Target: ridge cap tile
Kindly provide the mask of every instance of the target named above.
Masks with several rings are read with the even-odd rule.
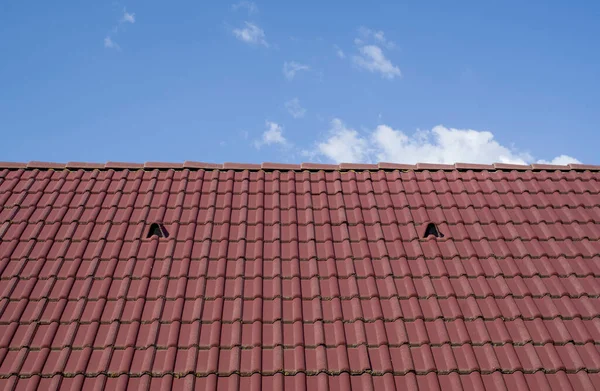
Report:
[[[105,168],[108,169],[140,169],[144,168],[144,165],[140,163],[117,162],[114,162],[110,161],[105,164]]]
[[[210,163],[191,161],[185,161],[183,164],[183,168],[200,169],[222,169],[224,164]]]
[[[304,162],[306,163],[301,163],[301,169],[306,170],[337,170],[339,169],[339,165],[335,164],[330,164],[312,163],[308,163]]]
[[[495,169],[493,164],[486,164],[464,163],[456,163],[455,162],[454,167],[459,170],[493,170]]]
[[[417,165],[411,164],[391,163],[385,162],[381,162],[377,164],[380,169],[405,170],[415,170]]]
[[[27,163],[27,168],[32,169],[63,169],[65,168],[65,164],[63,163],[50,162],[34,161],[29,161],[31,162]]]
[[[226,170],[232,169],[235,170],[260,170],[261,168],[261,164],[241,163],[230,162],[226,162],[224,163],[223,164],[223,169]]]
[[[15,162],[0,162],[0,169],[3,168],[16,169],[27,168],[27,163]]]
[[[377,170],[379,165],[375,164],[367,164],[347,163],[340,163],[339,165],[339,169],[342,170]]]
[[[178,163],[155,162],[154,162],[147,162],[143,164],[145,170],[146,169],[182,169],[184,164]]]
[[[298,164],[291,164],[279,163],[269,162],[265,162],[261,164],[261,168],[267,170],[300,170],[302,165]]]
[[[448,164],[428,163],[418,163],[416,164],[417,170],[451,170],[455,169],[454,165],[452,164]]]
[[[532,169],[537,170],[557,170],[562,171],[569,170],[572,168],[568,165],[563,165],[543,164],[531,164]]]
[[[102,163],[98,163],[78,162],[68,162],[65,166],[65,168],[74,170],[75,169],[104,169],[106,164]]]
[[[247,170],[258,170],[262,169],[273,170],[324,170],[328,171],[345,170],[363,170],[367,171],[376,170],[410,170],[414,171],[427,170],[458,171],[473,170],[502,171],[513,170],[522,171],[527,170],[544,171],[600,171],[600,165],[575,164],[561,165],[539,164],[524,165],[503,163],[485,164],[464,163],[446,164],[422,163],[412,164],[392,163],[382,162],[375,164],[347,163],[333,164],[311,163],[293,164],[266,162],[260,164],[248,163],[233,163],[229,162],[221,164],[187,161],[183,163],[163,162],[130,163],[126,162],[110,162],[105,163],[81,162],[58,163],[38,161],[32,161],[28,163],[12,162],[0,162],[0,168],[16,169],[20,168],[73,169],[138,169],[142,168],[149,169],[183,169],[187,168],[198,169],[224,169]]]
[[[596,165],[578,164],[569,164],[568,167],[572,169],[579,170],[600,170],[600,165]]]
[[[498,170],[517,170],[522,171],[531,169],[531,165],[514,164],[502,163],[495,163],[494,162],[493,167]]]

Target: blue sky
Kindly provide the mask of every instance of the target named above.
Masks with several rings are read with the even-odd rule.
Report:
[[[543,161],[599,164],[600,82],[600,4],[596,1],[432,1],[428,2],[268,1],[245,2],[71,1],[12,1],[0,3],[0,131],[2,142],[0,161],[109,161],[304,162],[493,162],[497,161],[529,163]]]

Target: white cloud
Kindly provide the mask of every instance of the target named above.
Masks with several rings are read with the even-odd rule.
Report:
[[[379,125],[373,130],[362,134],[353,129],[348,127],[339,119],[333,119],[326,140],[317,143],[315,155],[336,163],[347,162],[392,162],[412,164],[420,162],[450,164],[459,162],[487,164],[496,162],[518,164],[528,164],[536,161],[531,155],[500,144],[491,132],[466,129],[459,129],[449,128],[439,125],[430,130],[418,131],[410,135],[386,125]],[[577,159],[562,154],[549,162],[553,164],[578,163]],[[541,163],[547,161],[537,160]]]
[[[258,8],[256,4],[254,2],[250,1],[241,1],[231,6],[233,11],[236,11],[240,9],[246,9],[248,13],[249,14],[253,14],[258,12]]]
[[[443,126],[436,126],[430,131],[420,131],[410,137],[401,131],[393,129],[386,125],[379,125],[372,134],[372,141],[376,150],[376,158],[381,161],[407,161],[415,163],[421,161],[436,163],[452,163],[464,161],[472,163],[490,163],[494,162],[524,164],[530,159],[530,155],[512,150],[498,143],[491,132],[471,130],[447,128]]]
[[[368,40],[372,39],[373,40],[384,47],[390,49],[394,48],[396,45],[395,43],[385,38],[385,34],[382,30],[377,31],[369,29],[365,27],[359,27],[359,33],[363,39],[356,38],[355,42],[358,46],[364,44],[363,40]]]
[[[359,30],[359,38],[353,40],[358,49],[358,54],[353,57],[353,61],[358,67],[374,73],[378,73],[383,77],[389,79],[393,79],[401,76],[401,72],[398,66],[394,65],[386,56],[382,48],[391,49],[395,47],[395,43],[387,39],[384,32],[372,30],[362,26]]]
[[[329,132],[329,138],[323,142],[317,144],[317,148],[320,154],[333,161],[338,162],[356,162],[368,160],[369,148],[369,142],[363,137],[361,137],[357,131],[346,127],[340,119],[334,119],[331,124],[331,128]]]
[[[310,69],[309,66],[292,61],[293,62],[284,62],[283,71],[284,76],[289,80],[293,80],[297,72],[302,71],[307,71]]]
[[[359,48],[360,55],[354,56],[353,59],[356,65],[371,72],[375,72],[380,73],[382,77],[390,79],[401,76],[401,70],[386,58],[381,48],[375,45],[366,45]]]
[[[346,56],[342,49],[340,48],[336,45],[334,45],[334,48],[337,56],[341,59],[345,59],[346,57]]]
[[[263,132],[261,139],[254,142],[254,146],[259,150],[261,146],[266,145],[279,144],[277,145],[285,146],[289,144],[283,135],[283,127],[275,122],[266,121],[267,130]]]
[[[306,109],[301,106],[298,98],[294,98],[284,103],[285,107],[291,116],[295,118],[301,118],[305,115],[306,111]]]
[[[538,163],[543,164],[564,165],[566,165],[571,163],[578,164],[582,164],[580,163],[582,162],[577,159],[567,155],[560,155],[549,161],[543,160],[538,160]]]
[[[120,49],[120,48],[118,44],[112,40],[110,36],[106,36],[104,39],[104,46],[105,48],[116,49]]]
[[[133,13],[129,13],[126,11],[124,11],[124,16],[123,14],[122,22],[133,23],[131,24],[135,23],[135,14]]]
[[[240,40],[247,43],[251,44],[262,45],[266,47],[270,47],[266,40],[264,31],[260,27],[253,23],[249,22],[245,22],[245,27],[236,29],[233,30],[233,34]]]

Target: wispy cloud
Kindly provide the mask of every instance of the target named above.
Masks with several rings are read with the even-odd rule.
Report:
[[[302,107],[297,97],[285,102],[285,107],[290,115],[294,118],[303,118],[306,113],[306,109]]]
[[[375,45],[367,45],[359,48],[359,52],[360,54],[353,57],[354,63],[360,67],[371,72],[380,73],[381,76],[388,79],[393,79],[401,76],[401,72],[399,68],[393,64],[390,60],[386,58],[381,48]]]
[[[264,145],[274,145],[287,146],[288,142],[283,135],[283,127],[275,122],[266,121],[266,125],[267,129],[263,133],[261,139],[253,141],[255,148],[260,149]]]
[[[386,39],[384,32],[380,30],[376,31],[377,30],[372,30],[363,26],[359,28],[359,34],[360,38],[355,38],[355,43],[358,45],[362,45],[365,41],[372,40],[376,42],[377,44],[382,46],[388,49],[392,49],[397,45],[392,41]]]
[[[123,23],[131,23],[131,24],[135,23],[135,14],[133,13],[129,13],[126,11],[125,10],[121,21]]]
[[[345,59],[346,57],[346,56],[344,52],[341,48],[336,45],[334,45],[334,49],[337,56],[341,59]]]
[[[253,23],[245,21],[245,27],[241,28],[234,29],[233,32],[234,36],[240,40],[249,44],[256,45],[262,45],[269,48],[269,44],[267,43],[264,31],[257,25]]]
[[[391,49],[395,47],[395,43],[387,39],[384,32],[372,30],[362,26],[359,30],[359,37],[354,41],[359,53],[353,56],[353,62],[360,68],[373,73],[379,73],[383,78],[392,79],[401,76],[401,72],[398,66],[394,65],[386,56],[382,48]]]
[[[114,42],[110,36],[106,36],[104,39],[104,47],[106,48],[119,50],[120,48],[118,44]]]
[[[287,62],[284,62],[283,71],[284,76],[289,80],[293,80],[297,72],[302,71],[307,71],[310,69],[309,66],[299,63],[293,61],[289,62],[285,61]]]
[[[240,2],[233,4],[231,7],[233,11],[237,11],[241,9],[246,9],[249,15],[253,14],[258,12],[258,8],[256,4],[254,2],[250,1],[240,1]]]
[[[501,144],[495,139],[492,132],[450,128],[440,125],[430,130],[418,131],[410,135],[386,125],[379,125],[374,130],[361,133],[345,124],[342,120],[335,118],[332,123],[325,139],[317,142],[313,152],[307,153],[336,163],[347,162],[394,162],[414,164],[419,162],[436,163],[454,163],[458,162],[479,163],[511,163],[516,164],[545,163],[558,164],[579,163],[578,159],[565,155],[561,155],[549,161],[536,159],[532,155]]]
[[[124,8],[123,14],[111,30],[111,31],[104,39],[104,47],[108,49],[112,49],[121,50],[120,46],[115,42],[113,37],[117,35],[120,29],[120,26],[126,23],[134,24],[136,20],[135,13],[130,13]]]

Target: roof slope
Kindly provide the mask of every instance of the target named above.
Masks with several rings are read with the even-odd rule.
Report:
[[[0,389],[102,389],[289,390],[427,390],[492,389],[571,390],[600,389],[600,167],[448,166],[341,166],[213,166],[190,163],[184,165],[58,165],[38,163],[15,165],[0,164]],[[422,237],[429,223],[435,223],[444,237]],[[147,237],[153,223],[162,224],[152,237]]]

